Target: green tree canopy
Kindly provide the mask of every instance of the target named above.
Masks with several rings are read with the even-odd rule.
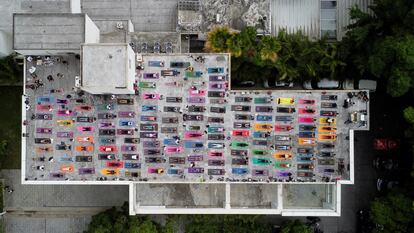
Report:
[[[376,198],[371,204],[371,220],[375,223],[380,225],[385,228],[382,230],[377,230],[373,232],[396,233],[413,232],[414,228],[414,205],[413,200],[401,193],[393,192],[384,197]]]
[[[311,228],[303,223],[302,221],[298,220],[288,220],[283,223],[281,227],[281,233],[310,233],[312,232]]]
[[[405,108],[403,112],[404,119],[409,123],[413,125],[414,125],[414,107],[410,106],[410,107]]]
[[[414,1],[408,0],[375,0],[373,5],[370,8],[374,14],[365,13],[355,7],[351,9],[350,16],[355,22],[348,27],[348,32],[341,42],[339,50],[341,59],[346,61],[347,66],[342,75],[360,78],[377,78],[384,83],[387,83],[387,93],[394,97],[402,96],[410,91],[414,86],[412,79],[414,72],[414,13]]]

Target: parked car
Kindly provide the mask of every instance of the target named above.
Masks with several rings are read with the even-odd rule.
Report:
[[[248,173],[248,169],[246,168],[232,168],[232,174],[241,175],[243,175]]]
[[[256,112],[265,112],[270,113],[268,112],[273,112],[273,107],[267,106],[256,106],[255,109]]]
[[[118,100],[117,98],[117,104],[122,105],[133,105],[134,103],[134,99],[119,98]]]
[[[224,123],[224,118],[222,117],[208,117],[208,122],[211,123]]]
[[[234,156],[247,156],[248,154],[248,150],[236,150],[232,149],[231,151],[231,155]]]
[[[340,89],[341,87],[341,83],[338,81],[336,80],[322,79],[319,81],[314,80],[310,81],[305,81],[303,84],[303,88],[306,89],[310,90],[313,89]]]
[[[225,138],[226,137],[222,134],[208,134],[208,140],[224,140]]]
[[[224,166],[225,162],[224,160],[208,160],[208,166]]]
[[[99,135],[102,136],[114,136],[116,132],[115,129],[99,129]]]
[[[169,163],[172,164],[185,164],[185,158],[183,157],[169,157]]]
[[[250,97],[236,96],[235,98],[235,102],[251,102],[252,98]]]
[[[92,162],[93,159],[92,156],[81,156],[79,155],[75,157],[75,161],[78,162]]]
[[[232,165],[248,165],[248,158],[233,158],[232,161]]]
[[[210,112],[215,113],[224,113],[226,112],[226,108],[224,107],[210,107]]]
[[[132,129],[117,129],[116,131],[118,135],[134,135],[134,130]]]
[[[208,169],[208,175],[223,175],[225,174],[225,170],[223,169]]]
[[[203,115],[193,115],[183,114],[183,120],[186,121],[203,121],[204,118]]]
[[[235,119],[238,120],[254,120],[254,116],[253,115],[243,114],[235,114]]]
[[[390,138],[376,138],[375,140],[374,138],[373,147],[374,149],[380,151],[390,151],[398,149],[400,145],[400,139]]]
[[[174,123],[178,123],[178,117],[163,117],[162,119],[162,123],[167,124]]]
[[[343,84],[343,89],[346,90],[368,90],[375,93],[377,85],[377,81],[373,80],[364,79],[356,80],[348,80],[347,78]]]
[[[225,92],[221,91],[208,91],[208,97],[225,97]]]
[[[140,138],[158,138],[158,133],[156,132],[140,132]]]
[[[114,154],[98,154],[98,159],[101,160],[115,160],[116,158]]]
[[[122,154],[123,161],[124,160],[139,160],[139,155],[137,154]]]
[[[203,106],[198,106],[192,105],[188,107],[188,111],[191,112],[203,112],[205,111],[205,107]]]
[[[182,101],[182,97],[166,97],[166,102],[169,103],[181,103]]]
[[[251,107],[250,106],[242,105],[232,105],[231,107],[231,111],[240,111],[249,112],[251,111]]]

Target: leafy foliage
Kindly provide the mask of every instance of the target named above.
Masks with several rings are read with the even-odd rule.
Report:
[[[389,193],[387,196],[375,199],[371,204],[371,220],[375,223],[384,227],[383,231],[382,229],[374,230],[374,232],[397,233],[409,232],[413,232],[414,228],[414,204],[413,200],[401,193]]]
[[[310,233],[312,232],[311,228],[299,220],[288,220],[283,223],[281,229],[281,233]]]
[[[185,227],[185,233],[225,233],[229,232],[248,233],[267,233],[271,232],[271,224],[261,223],[258,221],[259,217],[257,216],[228,215],[193,215],[186,218],[188,222]]]
[[[16,56],[16,54],[10,54],[10,55],[0,59],[0,81],[6,82],[9,83],[15,83],[21,81],[22,81],[23,73],[22,67],[17,64],[15,60]]]
[[[351,9],[350,16],[355,22],[348,27],[349,30],[340,45],[339,51],[341,59],[345,61],[347,65],[346,69],[343,75],[350,75],[357,78],[377,78],[387,85],[387,93],[394,97],[402,96],[409,92],[414,86],[412,79],[414,72],[414,29],[413,25],[414,15],[414,2],[410,0],[376,0],[371,8],[375,14],[371,15],[363,12],[355,7]]]
[[[92,217],[92,220],[89,225],[85,233],[122,233],[126,232],[131,233],[154,233],[163,232],[163,228],[159,225],[152,221],[147,217],[128,216],[127,207],[125,204],[120,211],[114,207],[98,214]]]
[[[414,107],[410,106],[410,107],[405,108],[403,112],[404,119],[409,123],[413,125],[414,125]]]
[[[340,70],[344,67],[345,63],[339,59],[336,43],[329,43],[325,40],[315,41],[310,41],[309,38],[300,32],[293,34],[289,34],[284,31],[280,32],[277,37],[269,36],[256,36],[256,30],[252,27],[247,27],[239,32],[230,32],[228,28],[219,27],[209,32],[207,37],[206,50],[213,52],[229,52],[232,56],[232,81],[243,81],[250,80],[260,82],[274,79],[278,80],[299,81],[305,80],[318,79],[322,77],[332,78],[336,78]]]

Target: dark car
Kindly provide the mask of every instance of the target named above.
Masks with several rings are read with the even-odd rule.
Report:
[[[186,121],[203,121],[204,118],[203,115],[193,115],[183,114],[183,120]]]
[[[222,117],[208,117],[208,122],[213,123],[224,123],[224,118]]]
[[[182,97],[166,97],[166,102],[169,103],[181,103],[182,101]]]
[[[246,158],[233,158],[232,161],[232,165],[248,165],[248,159]]]
[[[295,108],[283,107],[277,107],[277,112],[282,113],[293,113],[295,112]]]
[[[162,157],[146,157],[145,160],[146,163],[165,163],[166,161],[167,160]]]
[[[304,154],[311,154],[313,153],[313,149],[311,148],[297,148],[297,153]]]
[[[315,138],[315,133],[311,131],[300,131],[298,135],[300,138]]]
[[[139,155],[137,154],[123,154],[122,156],[123,160],[139,160]]]
[[[321,95],[321,99],[324,100],[330,100],[334,101],[337,100],[337,95]]]
[[[144,149],[144,155],[159,155],[161,154],[161,150],[159,149]]]
[[[34,139],[36,144],[51,144],[52,140],[49,138],[36,138]]]
[[[321,102],[321,108],[337,108],[337,104],[336,103],[326,102]]]
[[[225,138],[226,137],[222,134],[208,134],[208,140],[224,140]]]
[[[134,130],[132,129],[117,129],[116,132],[118,135],[132,135],[134,134]]]
[[[255,109],[256,112],[271,112],[273,111],[273,107],[267,106],[256,106]]]
[[[177,131],[177,127],[161,127],[161,133],[176,133]]]
[[[117,99],[117,103],[120,105],[132,105],[134,104],[134,100],[133,99],[129,99],[119,98],[121,99]]]
[[[160,146],[160,141],[143,141],[143,147],[146,148],[155,148]]]
[[[226,112],[226,108],[224,107],[210,107],[210,112],[215,113],[224,113]]]
[[[99,135],[104,136],[104,135],[108,136],[112,136],[115,135],[116,131],[115,129],[99,129]]]
[[[248,154],[248,150],[231,150],[231,155],[234,156],[247,156]]]
[[[253,115],[241,114],[235,114],[235,119],[238,120],[254,120],[254,116]]]
[[[168,124],[169,123],[178,123],[178,117],[163,117],[162,119],[162,123]]]
[[[326,152],[322,151],[320,152],[319,152],[318,156],[323,157],[334,157],[335,155],[335,153],[333,152]]]
[[[205,111],[205,107],[203,106],[198,106],[192,105],[188,107],[188,111],[191,112],[203,112]]]
[[[116,118],[116,115],[111,113],[99,113],[98,115],[98,119],[112,119]]]
[[[140,141],[140,139],[138,138],[125,138],[124,141],[124,143],[139,143]]]
[[[252,100],[252,98],[250,97],[246,97],[236,96],[235,98],[235,102],[251,102]]]
[[[62,142],[61,144],[58,144],[55,146],[56,150],[71,150],[71,145],[66,144]]]
[[[164,112],[176,112],[176,113],[180,112],[180,107],[166,106],[164,106]]]
[[[316,126],[314,125],[299,125],[299,130],[302,131],[312,131],[316,129]]]
[[[333,116],[331,117],[337,116],[338,112],[337,114],[337,111],[320,111],[320,115],[323,116]]]
[[[232,111],[242,111],[247,112],[251,111],[251,107],[250,106],[242,105],[232,105],[231,108]]]
[[[208,175],[223,175],[225,174],[225,170],[223,169],[208,169]]]
[[[140,124],[140,130],[143,131],[157,131],[158,129],[158,124],[154,123],[152,124]]]
[[[80,175],[93,174],[95,173],[95,168],[79,168],[79,173]]]
[[[191,65],[190,62],[170,62],[170,68],[186,68],[190,66]]]
[[[53,116],[52,114],[36,114],[35,119],[40,120],[52,120]]]
[[[268,146],[269,142],[266,140],[253,140],[253,145],[260,146]]]
[[[378,157],[377,158],[373,160],[373,164],[374,168],[381,170],[394,170],[398,168],[399,166],[399,165],[398,161],[390,158]]]
[[[100,138],[100,143],[103,144],[111,144],[115,143],[115,138]]]
[[[211,166],[224,166],[225,162],[224,160],[208,160],[208,165]]]
[[[92,162],[92,156],[76,156],[75,159],[76,162]]]
[[[208,97],[225,97],[225,92],[217,91],[209,91],[208,93]]]
[[[115,160],[116,158],[114,154],[98,154],[98,159],[101,160]]]
[[[297,164],[297,169],[300,170],[313,170],[314,166],[312,163],[305,163],[303,164]]]
[[[89,123],[91,123],[95,120],[94,119],[93,117],[77,117],[76,120],[78,122]]]
[[[156,132],[140,132],[140,138],[158,138],[158,133]]]
[[[251,124],[250,123],[238,122],[234,122],[233,127],[237,129],[247,129],[251,127]]]
[[[181,157],[169,157],[169,163],[172,164],[185,164],[185,158]]]

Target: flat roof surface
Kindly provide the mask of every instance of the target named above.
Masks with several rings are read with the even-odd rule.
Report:
[[[127,68],[128,63],[127,44],[84,44],[82,47],[82,87],[87,88],[95,88],[106,87],[112,88],[121,87],[127,87],[127,77],[128,73]]]
[[[347,97],[347,92],[293,91],[280,90],[258,91],[229,91],[228,86],[229,58],[227,54],[206,54],[176,55],[155,54],[143,56],[145,69],[138,72],[139,95],[100,96],[73,92],[74,74],[48,81],[46,77],[50,74],[62,73],[73,68],[61,63],[45,66],[37,66],[38,77],[43,80],[44,85],[35,90],[27,89],[30,109],[26,112],[28,117],[25,171],[26,180],[48,181],[71,180],[126,180],[150,182],[212,182],[289,181],[293,182],[304,181],[316,182],[349,179],[349,142],[347,138],[350,129],[367,129],[369,124],[363,124],[358,120],[368,108],[368,104],[357,97],[352,98],[353,105],[348,108],[341,107]],[[174,62],[182,62],[183,68],[173,68]],[[350,113],[355,113],[355,122],[349,122]],[[36,61],[31,61],[25,67],[36,66]],[[184,71],[189,64],[193,72]],[[197,61],[197,56],[202,56],[203,62]],[[333,120],[330,124],[325,121],[329,118]],[[60,92],[51,93],[51,88]],[[76,69],[76,58],[72,64]],[[79,174],[83,172],[92,172],[92,174]],[[32,85],[33,79],[25,84]]]
[[[48,14],[13,14],[13,28],[14,31],[13,36],[14,50],[80,50],[80,43],[84,43],[85,39],[85,14],[53,13]]]

